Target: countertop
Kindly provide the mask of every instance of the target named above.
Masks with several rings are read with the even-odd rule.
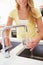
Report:
[[[22,50],[23,52],[24,47],[25,48],[22,43],[20,44],[10,51],[10,57],[9,58],[5,58],[3,55],[3,53],[0,53],[0,65],[25,65],[23,64],[28,65],[43,65],[43,61],[31,59],[30,58],[26,58],[17,56]]]

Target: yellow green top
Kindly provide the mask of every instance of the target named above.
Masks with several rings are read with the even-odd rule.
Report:
[[[37,32],[36,27],[34,21],[36,21],[31,18],[31,20],[26,24],[27,28],[27,30],[29,31],[25,32],[24,27],[17,28],[17,38],[19,38],[21,40],[25,38],[29,38],[36,37],[38,33]],[[15,9],[12,11],[11,12],[9,16],[13,18],[18,26],[19,24],[19,17],[17,11],[17,9]],[[37,13],[36,11],[37,15],[37,19],[38,18],[42,15],[41,14],[39,9],[36,9]],[[29,20],[29,19],[28,18],[28,20]]]

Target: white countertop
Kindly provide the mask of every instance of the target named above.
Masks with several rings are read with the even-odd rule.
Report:
[[[11,51],[10,54],[11,57],[8,58],[4,58],[3,54],[1,52],[0,55],[0,65],[25,65],[23,64],[28,65],[43,65],[43,61],[36,60],[28,58],[21,57],[17,56],[20,52],[24,50],[25,47],[24,47],[22,43],[20,44]]]
[[[43,65],[43,62],[41,61],[34,60],[26,58],[19,57],[15,55],[15,56],[12,55],[11,57],[6,59],[7,58],[4,58],[0,57],[0,65],[25,65],[23,64],[28,65]],[[2,56],[2,55],[1,54],[1,56]]]

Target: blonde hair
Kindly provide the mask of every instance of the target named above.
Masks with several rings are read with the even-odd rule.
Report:
[[[36,9],[35,9],[33,0],[28,0],[27,7],[30,11],[30,13],[29,11],[30,15],[33,19],[37,19],[37,14]],[[15,0],[16,2],[17,9],[19,9],[19,5],[17,1],[18,0]]]

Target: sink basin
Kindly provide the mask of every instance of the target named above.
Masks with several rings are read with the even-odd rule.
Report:
[[[10,42],[12,46],[7,48],[6,47],[6,52],[9,48],[9,52],[10,51],[20,44],[20,42],[12,41]]]
[[[20,44],[20,42],[17,42],[11,41],[11,43],[14,48]]]
[[[24,58],[29,58],[38,60],[43,61],[43,44],[38,44],[34,49],[34,50],[30,52],[30,50],[29,49],[25,49],[17,56],[26,57]]]

